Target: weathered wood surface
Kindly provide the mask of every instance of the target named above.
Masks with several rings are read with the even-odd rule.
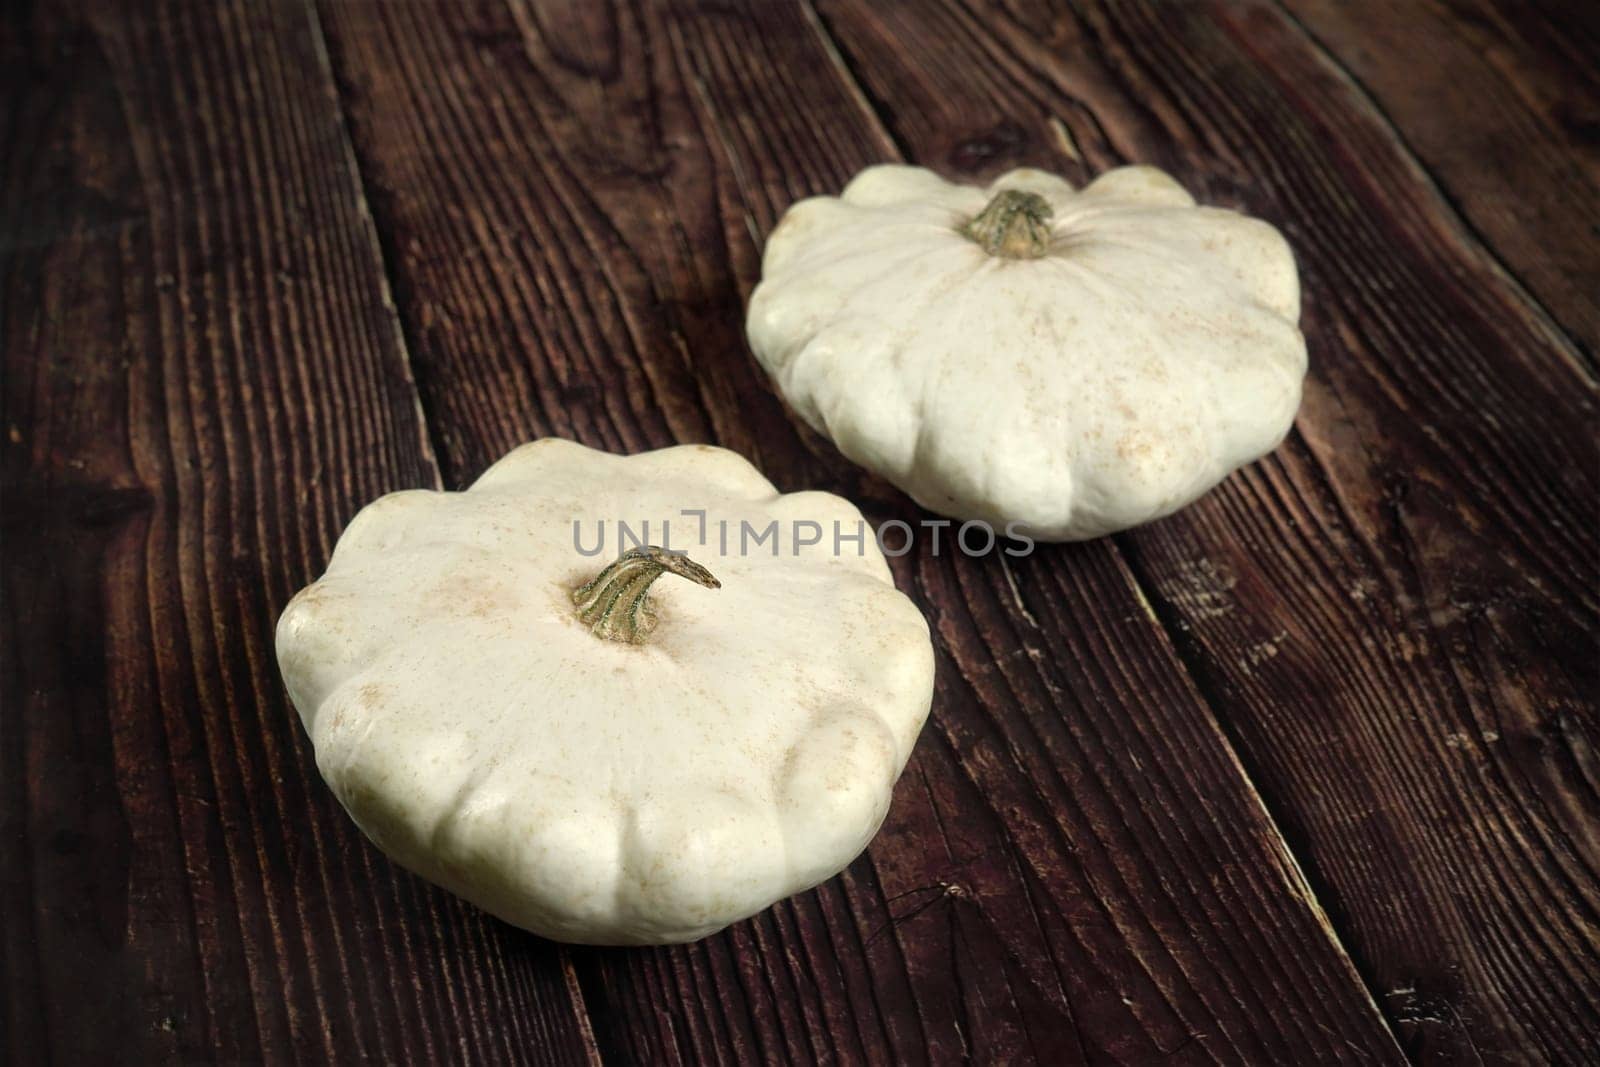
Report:
[[[181,4],[136,19],[119,3],[40,4],[7,44],[3,198],[4,488],[4,670],[0,737],[3,1062],[18,1064],[499,1060],[528,1045],[577,1060],[590,1042],[554,945],[502,938],[498,924],[382,862],[320,785],[298,722],[283,696],[271,649],[274,618],[291,593],[321,570],[343,521],[373,494],[438,479],[316,28],[304,6]]]
[[[1600,351],[1600,259],[1594,252],[1600,220],[1600,6],[1559,0],[1425,0],[1393,5],[1381,1],[1288,0],[1289,10],[1371,98],[1463,219],[1505,267],[1574,339],[1592,362]]]
[[[169,4],[147,16],[95,0],[31,11],[5,37],[0,232],[5,584],[0,752],[3,1057],[13,1061],[382,1061],[1293,1062],[1579,1062],[1600,1056],[1600,771],[1596,771],[1595,286],[1592,24],[1501,0],[1414,4],[1058,4],[904,0],[380,3]],[[744,451],[781,486],[843,491],[877,519],[920,515],[793,424],[747,355],[740,322],[763,238],[786,204],[891,158],[977,179],[1025,163],[1083,178],[1125,160],[1164,165],[1204,198],[1241,207],[1282,225],[1302,260],[1313,370],[1297,431],[1279,452],[1183,514],[1130,535],[1013,560],[906,556],[896,575],[928,612],[940,653],[937,704],[881,837],[843,877],[692,947],[645,951],[561,949],[498,924],[395,869],[358,837],[321,786],[269,656],[272,618],[362,500],[392,487],[466,483],[509,446],[548,432],[623,451],[703,439]]]
[[[1410,1051],[1470,1059],[1537,1055],[1573,1059],[1594,1048],[1600,992],[1594,744],[1596,602],[1594,380],[1569,340],[1512,286],[1434,190],[1379,114],[1280,12],[1267,5],[1118,5],[1080,17],[1014,6],[1010,15],[982,20],[960,4],[823,2],[819,7],[868,96],[887,114],[913,116],[895,134],[911,154],[958,168],[973,158],[984,172],[1019,163],[1098,170],[1124,160],[1156,158],[1192,187],[1278,222],[1293,240],[1304,272],[1312,374],[1296,435],[1276,455],[1177,517],[1118,539],[1355,955]],[[937,78],[996,58],[996,76],[957,95]],[[1065,65],[1061,55],[1114,56],[1116,70]],[[1572,197],[1579,220],[1596,205],[1593,186]]]

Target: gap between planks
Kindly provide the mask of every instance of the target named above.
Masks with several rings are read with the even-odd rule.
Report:
[[[1592,389],[1600,388],[1600,366],[1586,357],[1584,347],[1564,328],[1544,303],[1496,251],[1478,227],[1474,225],[1457,200],[1448,193],[1443,182],[1411,147],[1401,130],[1362,82],[1282,0],[1272,0],[1273,7],[1306,43],[1308,51],[1347,88],[1353,101],[1367,110],[1376,124],[1393,143],[1397,155],[1412,172],[1420,185],[1437,203],[1437,217],[1448,225],[1455,240],[1471,256],[1483,263],[1516,299],[1528,308],[1531,317],[1544,331],[1552,347]]]
[[[351,136],[348,117],[339,93],[337,77],[330,58],[317,0],[302,0],[318,67],[328,79],[330,102],[339,132],[338,150],[356,195],[357,212],[372,253],[380,267],[379,279],[384,320],[388,323],[406,371],[406,384],[420,424],[419,445],[431,475],[431,488],[438,490],[444,487],[439,457],[446,455],[445,445],[424,400],[412,346],[395,302],[396,276],[392,252],[383,239],[370,206],[367,176],[363,170]],[[557,951],[573,1017],[588,1064],[597,1065],[603,1063],[584,993],[575,972],[569,947],[559,946]]]
[[[1118,538],[1107,538],[1111,553],[1143,611],[1154,622],[1176,662],[1180,664],[1189,689],[1206,709],[1208,724],[1242,786],[1263,816],[1284,866],[1282,873],[1287,890],[1306,905],[1313,919],[1359,987],[1373,1015],[1398,1049],[1402,1047],[1391,1020],[1378,1004],[1371,980],[1357,968],[1275,815],[1239,755],[1233,737],[1225,730],[1212,695],[1201,686],[1188,656],[1184,655],[1169,621],[1156,612],[1142,578],[1136,572]],[[811,0],[797,0],[805,18],[846,88],[883,144],[904,163],[908,155],[868,93],[836,42],[828,24]],[[1547,325],[1563,338],[1552,319]],[[1033,618],[1023,606],[1024,618]]]
[[[338,131],[338,151],[356,197],[357,215],[372,253],[380,268],[378,278],[384,315],[406,372],[406,382],[419,423],[422,455],[430,469],[433,490],[444,488],[439,458],[445,454],[444,444],[426,407],[419,383],[418,367],[395,301],[396,277],[391,249],[386,246],[371,209],[366,176],[361,167],[351,134],[348,117],[340,95],[337,76],[330,57],[317,0],[302,0],[317,66],[327,79],[329,101]]]

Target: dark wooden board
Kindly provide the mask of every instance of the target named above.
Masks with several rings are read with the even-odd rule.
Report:
[[[0,479],[4,566],[0,648],[0,1062],[1398,1062],[1585,1062],[1600,1057],[1600,816],[1596,394],[1596,24],[1583,5],[1513,0],[1048,3],[1043,0],[565,0],[165,2],[151,8],[76,0],[22,10],[0,30]],[[900,158],[976,181],[1023,163],[1085,179],[1124,160],[1163,165],[1200,196],[1270,218],[1291,237],[1303,268],[1312,371],[1298,428],[1280,451],[1179,516],[1116,538],[1010,560],[912,554],[894,565],[933,623],[940,671],[934,712],[873,848],[841,877],[695,946],[645,951],[566,949],[508,928],[395,868],[360,838],[321,784],[270,655],[272,620],[362,502],[392,487],[465,484],[513,444],[550,432],[621,451],[707,440],[743,451],[785,489],[828,488],[857,500],[874,520],[925,516],[792,421],[747,354],[741,324],[764,236],[793,199],[838,188],[861,165]]]
[[[1401,4],[1323,0],[1288,0],[1288,10],[1372,100],[1451,203],[1512,276],[1532,294],[1575,341],[1593,365],[1600,350],[1600,263],[1593,251],[1600,236],[1600,7],[1558,0],[1422,0]]]
[[[1089,171],[1153,156],[1195,191],[1276,221],[1294,241],[1304,277],[1312,373],[1296,433],[1282,450],[1181,515],[1117,539],[1230,734],[1411,1052],[1455,1057],[1584,1059],[1600,1046],[1600,954],[1594,698],[1596,692],[1594,379],[1566,337],[1505,278],[1375,111],[1289,19],[1267,4],[1088,6],[1083,14],[1019,2],[1003,14],[963,4],[822,0],[820,10],[867,95],[886,116],[912,116],[891,128],[914,157],[978,175],[1021,164]],[[982,66],[993,73],[954,94],[948,73]]]
[[[497,1061],[524,1047],[582,1061],[591,1040],[554,946],[503,939],[496,923],[392,868],[359,837],[318,779],[298,721],[283,698],[271,649],[276,612],[324,564],[336,533],[361,502],[390,489],[438,482],[315,25],[304,5],[166,4],[135,18],[119,3],[42,4],[15,25],[6,53],[0,289],[4,352],[4,592],[0,734],[0,981],[5,989],[0,1061],[16,1064]]]
[[[1393,1042],[1115,547],[1106,543],[1046,551],[1026,560],[907,557],[899,575],[934,620],[941,656],[937,708],[883,833],[846,878],[692,948],[576,955],[601,1050],[635,1061],[731,1059],[1005,1060],[1394,1058]],[[742,339],[743,296],[754,281],[760,237],[793,198],[839,185],[856,169],[897,151],[830,53],[830,43],[802,5],[772,4],[741,10],[469,4],[457,8],[337,2],[323,7],[334,66],[380,227],[390,244],[398,298],[448,482],[463,484],[515,442],[550,432],[627,450],[707,438],[751,454],[782,487],[845,490],[879,516],[916,517],[899,497],[796,433],[752,363]]]

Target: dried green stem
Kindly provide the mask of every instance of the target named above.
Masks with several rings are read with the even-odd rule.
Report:
[[[671,553],[657,546],[645,546],[628,551],[571,594],[578,615],[598,638],[640,645],[656,626],[657,618],[649,603],[648,592],[652,583],[664,573],[672,573],[708,588],[720,588],[720,583],[710,572],[684,555]]]
[[[961,232],[981,246],[991,255],[1008,259],[1030,259],[1042,257],[1048,250],[1050,234],[1049,225],[1052,209],[1047,201],[1037,194],[1013,190],[1003,190],[994,196],[982,211],[964,226]]]

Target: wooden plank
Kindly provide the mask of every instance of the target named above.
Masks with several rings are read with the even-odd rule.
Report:
[[[1592,149],[1594,131],[1600,128],[1600,20],[1592,4],[1541,5],[1524,0],[1422,0],[1402,5],[1285,0],[1296,18],[1366,91],[1480,237],[1594,359],[1600,348],[1600,259],[1593,252],[1600,225],[1600,155]]]
[[[1600,1034],[1595,748],[1595,544],[1594,383],[1563,337],[1511,286],[1434,191],[1388,126],[1281,13],[1259,5],[1085,5],[1079,14],[1052,5],[823,1],[820,10],[866,93],[892,118],[896,135],[919,159],[958,164],[957,146],[979,140],[1004,145],[975,166],[983,174],[1024,163],[1081,172],[1152,157],[1206,198],[1244,207],[1283,226],[1302,260],[1312,372],[1296,434],[1284,448],[1181,515],[1118,539],[1309,870],[1340,931],[1415,1056],[1591,1059]],[[955,95],[953,82],[974,68],[988,72]]]
[[[7,39],[0,181],[0,332],[4,346],[4,610],[0,620],[4,710],[0,710],[0,981],[4,987],[0,1060],[13,1063],[482,1062],[523,1057],[575,1062],[588,1056],[577,999],[550,977],[551,946],[509,940],[474,911],[394,870],[363,842],[318,780],[299,723],[283,698],[271,647],[277,610],[325,561],[335,534],[359,504],[386,490],[438,482],[317,31],[304,4],[163,4],[150,10],[92,1],[37,5]]]
[[[938,702],[882,836],[845,876],[693,947],[577,954],[577,966],[603,1053],[636,1062],[815,1060],[882,1063],[1130,1060],[1396,1060],[1397,1050],[1224,740],[1112,545],[1046,551],[1026,560],[906,556],[897,577],[931,615],[940,651]],[[876,518],[920,518],[903,499],[792,429],[742,341],[742,301],[755,278],[760,238],[791,199],[830,188],[895,148],[836,66],[805,7],[776,3],[737,8],[481,3],[460,6],[331,2],[324,9],[332,55],[381,228],[393,246],[399,308],[413,343],[424,400],[439,428],[447,481],[464,483],[513,443],[548,432],[627,450],[709,438],[749,454],[784,488],[821,487],[849,493]]]

